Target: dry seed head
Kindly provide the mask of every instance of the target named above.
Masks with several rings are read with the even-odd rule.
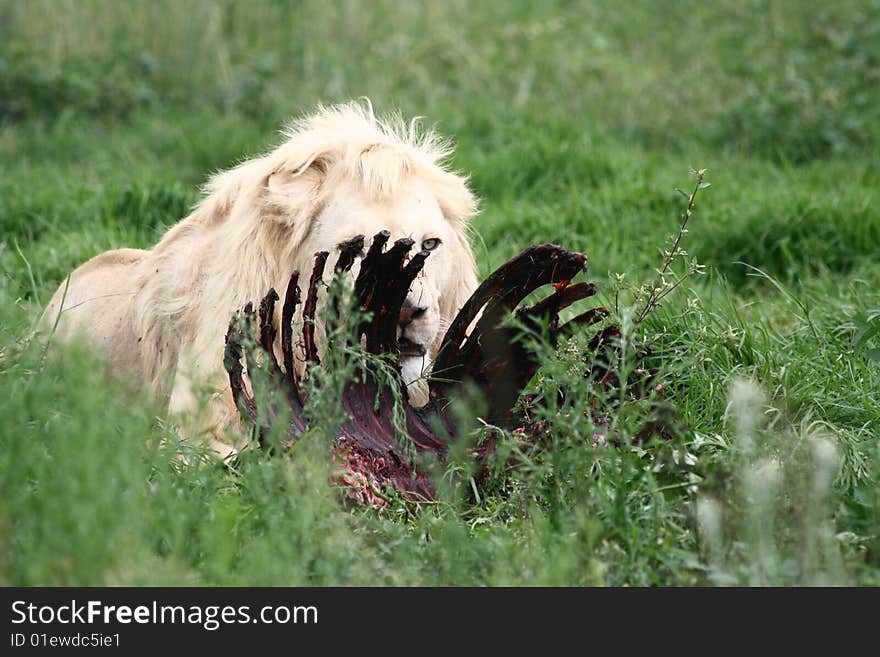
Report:
[[[777,492],[782,481],[782,468],[778,460],[770,458],[760,461],[746,470],[744,480],[746,492],[750,499],[761,507],[769,506]]]
[[[752,440],[752,434],[763,418],[763,413],[766,402],[765,394],[757,384],[750,380],[737,378],[732,382],[727,412],[733,419],[738,437],[750,444]]]
[[[715,499],[708,496],[704,496],[697,499],[696,506],[696,517],[700,533],[711,550],[722,543],[722,505]]]
[[[834,444],[830,439],[823,437],[818,437],[813,439],[812,449],[814,465],[815,469],[814,474],[814,492],[817,496],[824,497],[830,490],[838,465],[838,457],[837,450]]]

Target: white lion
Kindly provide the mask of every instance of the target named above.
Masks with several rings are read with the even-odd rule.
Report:
[[[309,276],[315,251],[336,251],[339,244],[361,233],[369,238],[386,228],[393,238],[411,237],[418,248],[433,251],[409,293],[401,327],[404,375],[411,382],[429,366],[443,331],[476,287],[475,261],[466,237],[467,222],[476,212],[476,200],[463,178],[442,166],[451,149],[431,131],[421,131],[399,119],[377,120],[370,107],[352,103],[323,109],[294,122],[284,133],[285,141],[273,151],[214,176],[206,186],[206,197],[150,250],[120,249],[102,253],[77,268],[54,295],[43,316],[44,327],[57,326],[57,334],[68,339],[80,333],[105,350],[113,373],[148,386],[155,397],[180,419],[188,434],[208,442],[224,457],[241,447],[237,415],[223,363],[224,335],[231,315],[249,301],[259,300],[271,286],[282,293],[294,268]],[[425,401],[424,385],[410,384],[411,397],[416,405]],[[208,406],[199,404],[201,390],[208,390]]]

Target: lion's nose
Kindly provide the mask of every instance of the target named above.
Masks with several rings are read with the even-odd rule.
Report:
[[[399,325],[402,329],[407,326],[417,319],[424,315],[427,309],[424,307],[419,307],[405,303],[401,309],[399,317]]]

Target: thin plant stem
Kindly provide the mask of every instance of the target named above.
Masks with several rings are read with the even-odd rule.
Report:
[[[680,223],[678,232],[674,239],[671,249],[665,252],[663,261],[651,286],[649,296],[641,310],[636,314],[633,321],[633,325],[639,325],[659,303],[668,294],[699,268],[695,265],[690,267],[687,272],[671,285],[665,283],[665,276],[673,262],[680,253],[680,244],[686,232],[687,224],[694,211],[696,197],[699,191],[708,187],[710,183],[704,181],[707,169],[700,169],[693,172],[696,178],[696,182],[690,194],[686,194],[688,201],[685,209],[680,218]]]

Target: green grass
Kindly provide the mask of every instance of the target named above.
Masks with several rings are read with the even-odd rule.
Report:
[[[286,3],[160,2],[0,2],[0,480],[0,585],[174,584],[337,585],[351,584],[552,585],[880,584],[880,158],[880,3],[872,0],[837,2],[612,2]],[[708,267],[706,275],[690,279],[635,332],[651,344],[667,390],[674,441],[643,447],[592,448],[593,428],[580,412],[590,393],[570,370],[571,354],[549,360],[536,387],[568,390],[564,414],[552,418],[550,442],[539,450],[503,443],[510,467],[493,473],[475,498],[463,463],[449,464],[437,505],[381,511],[349,507],[328,484],[326,455],[317,439],[292,463],[247,455],[232,470],[195,454],[186,468],[174,457],[175,437],[151,402],[121,392],[105,380],[99,359],[82,348],[48,350],[29,336],[42,307],[70,269],[100,251],[120,246],[149,246],[192,205],[207,174],[270,147],[282,122],[315,105],[367,95],[379,110],[424,115],[458,143],[454,166],[468,173],[483,202],[474,245],[483,274],[531,243],[552,241],[587,253],[604,303],[611,303],[617,273],[633,285],[652,280],[666,236],[675,232],[691,165],[708,167],[712,187],[701,193],[684,247]],[[622,436],[634,432],[651,411],[633,404],[613,418]]]

